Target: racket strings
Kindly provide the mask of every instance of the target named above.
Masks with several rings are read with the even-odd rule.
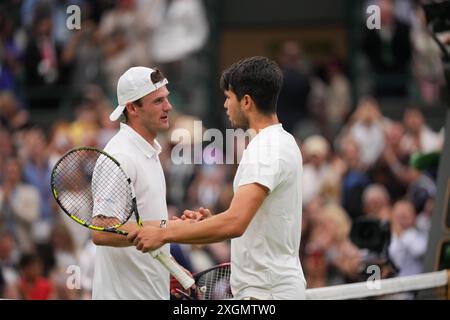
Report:
[[[225,264],[227,265],[222,265],[203,273],[197,277],[197,283],[199,299],[202,300],[217,300],[228,299],[232,298],[230,283],[230,264]]]
[[[61,205],[67,213],[89,225],[97,227],[112,227],[122,224],[128,220],[129,216],[132,212],[133,205],[132,201],[133,197],[129,183],[126,175],[120,167],[109,157],[93,149],[79,149],[66,154],[53,171],[53,185],[58,194],[58,199]]]

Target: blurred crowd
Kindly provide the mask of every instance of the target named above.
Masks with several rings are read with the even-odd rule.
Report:
[[[233,193],[232,183],[237,164],[208,164],[207,157],[221,158],[228,150],[204,150],[200,164],[175,164],[170,158],[177,141],[171,141],[171,132],[178,128],[193,130],[193,121],[202,120],[177,108],[177,103],[187,103],[193,94],[189,70],[192,66],[191,54],[205,45],[208,29],[202,1],[175,0],[65,1],[2,1],[0,18],[0,298],[27,299],[86,299],[90,297],[95,250],[88,231],[75,224],[60,211],[51,194],[50,179],[52,167],[65,152],[76,146],[94,146],[101,149],[118,130],[118,124],[107,119],[114,105],[117,77],[131,65],[159,65],[168,78],[175,110],[171,116],[171,130],[158,138],[163,148],[160,157],[166,177],[169,215],[180,216],[184,210],[205,207],[216,213],[228,208]],[[439,103],[444,85],[439,53],[424,30],[422,11],[412,5],[407,16],[397,15],[393,1],[379,0],[382,16],[382,30],[364,30],[358,52],[362,67],[354,78],[350,77],[344,61],[336,56],[311,63],[299,43],[292,41],[283,42],[275,59],[283,70],[284,82],[278,105],[279,118],[284,127],[296,137],[303,154],[303,217],[300,256],[309,288],[364,280],[367,265],[392,263],[396,268],[383,268],[383,277],[420,274],[427,243],[434,197],[436,193],[436,166],[418,168],[411,164],[415,155],[438,152],[443,148],[444,130],[436,132],[428,125],[420,108],[409,104],[407,85],[414,83],[423,106]],[[230,259],[229,241],[207,245],[172,245],[172,253],[181,264],[194,273]],[[387,255],[378,255],[351,242],[350,232],[354,224],[364,218],[388,222],[390,239]],[[65,26],[66,6],[78,3],[89,14],[82,19],[82,30],[69,32]],[[394,95],[404,97],[402,117],[393,119],[382,113],[383,99]],[[65,103],[70,105],[64,116],[45,127],[36,123],[32,113],[47,109],[57,113]],[[356,95],[352,82],[364,78]],[[239,156],[245,146],[236,144],[234,152]],[[187,145],[206,144],[193,138]]]

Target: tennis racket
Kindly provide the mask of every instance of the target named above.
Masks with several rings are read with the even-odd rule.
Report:
[[[233,298],[230,285],[230,263],[224,263],[197,273],[193,275],[196,285],[195,291],[190,295],[176,288],[176,284],[172,283],[173,288],[186,299],[193,300],[223,300]]]
[[[143,226],[138,211],[136,197],[132,183],[118,161],[104,151],[89,147],[80,147],[69,151],[55,164],[51,176],[51,187],[54,198],[63,211],[72,219],[78,223],[92,230],[110,232],[126,236],[127,232],[117,229],[129,220],[134,213],[138,225]],[[188,289],[194,284],[194,280],[176,263],[167,255],[158,249],[149,253],[157,260],[179,281],[183,288]]]

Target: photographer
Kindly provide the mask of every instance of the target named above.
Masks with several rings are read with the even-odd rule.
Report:
[[[379,275],[382,279],[391,277],[396,275],[398,271],[396,266],[391,259],[388,251],[391,240],[391,229],[389,219],[390,217],[381,218],[373,215],[367,215],[357,218],[352,227],[350,234],[350,239],[353,244],[359,248],[360,259],[360,263],[357,270],[359,281],[366,281],[373,273],[369,267],[378,266],[379,270]]]

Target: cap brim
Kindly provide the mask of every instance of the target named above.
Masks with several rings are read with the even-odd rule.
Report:
[[[111,113],[109,118],[111,121],[115,121],[119,119],[123,112],[125,108],[125,106],[123,105],[118,105],[115,110]]]

